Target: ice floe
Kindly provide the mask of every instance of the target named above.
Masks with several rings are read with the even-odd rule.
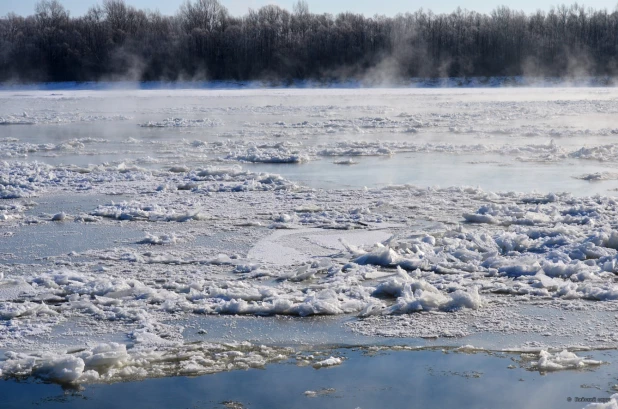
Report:
[[[106,343],[87,348],[54,353],[31,354],[7,352],[5,361],[0,362],[0,374],[4,377],[26,378],[31,377],[63,384],[75,384],[113,382],[168,376],[192,376],[234,370],[253,368],[262,368],[268,364],[288,359],[292,352],[290,349],[270,347],[245,343],[213,344],[207,343],[150,347],[137,346],[127,349],[125,345],[116,343]]]
[[[540,371],[553,371],[569,369],[581,369],[590,366],[597,366],[603,364],[602,361],[587,359],[577,356],[575,353],[565,350],[553,354],[547,351],[543,350],[539,352],[538,361],[533,361],[530,366]]]
[[[615,129],[608,125],[617,111],[612,95],[546,102],[553,96],[534,94],[539,100],[478,95],[466,101],[465,109],[453,109],[452,99],[469,97],[438,93],[433,99],[405,89],[388,98],[366,91],[380,102],[349,103],[359,94],[333,90],[337,104],[274,95],[282,104],[262,105],[260,91],[251,96],[186,99],[174,106],[168,102],[127,109],[109,104],[102,114],[97,97],[74,95],[58,107],[43,98],[12,99],[0,113],[7,136],[0,138],[0,223],[7,248],[0,271],[0,347],[5,352],[0,368],[3,377],[31,377],[61,383],[111,382],[160,376],[193,375],[262,366],[291,358],[291,350],[254,343],[186,342],[184,326],[188,320],[218,318],[232,322],[230,315],[268,317],[281,314],[302,322],[313,316],[339,316],[337,325],[365,336],[456,339],[476,336],[503,337],[517,345],[535,345],[527,360],[538,371],[597,367],[601,362],[558,350],[578,343],[598,347],[618,347],[618,336],[609,328],[618,300],[618,200],[611,195],[490,191],[471,186],[435,187],[391,184],[387,174],[379,188],[352,189],[341,184],[330,190],[309,187],[277,173],[284,165],[302,174],[308,166],[343,165],[336,170],[359,172],[362,184],[367,160],[392,163],[394,155],[409,160],[438,157],[445,162],[466,154],[465,164],[512,166],[516,162],[561,169],[570,183],[613,188],[616,159]],[[25,263],[12,263],[11,255],[21,252],[19,239],[43,224],[62,250],[63,237],[73,231],[94,243],[88,251],[64,250],[43,258],[32,243]],[[330,353],[302,361],[317,368],[341,364],[343,359]],[[82,331],[87,344],[63,349],[59,341]],[[113,238],[100,246],[88,232],[91,225],[105,230]],[[579,115],[598,115],[603,120],[583,126],[573,121]],[[69,209],[48,198],[58,197],[77,202]],[[122,343],[103,340],[108,334],[121,334]],[[136,233],[123,240],[119,228]]]

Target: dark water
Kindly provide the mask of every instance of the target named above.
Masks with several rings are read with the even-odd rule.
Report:
[[[82,391],[64,390],[59,385],[9,381],[0,382],[1,408],[6,409],[17,409],[33,407],[56,408],[129,408],[133,409],[170,408],[364,408],[525,408],[529,409],[582,408],[585,404],[575,402],[574,397],[608,398],[616,381],[615,364],[606,364],[592,371],[565,371],[546,374],[526,370],[519,361],[519,355],[478,353],[470,354],[436,351],[396,351],[382,352],[372,356],[357,350],[334,350],[333,355],[347,357],[346,361],[340,366],[316,370],[311,367],[299,367],[291,363],[272,365],[263,370],[239,371],[191,378],[179,377],[105,385],[86,386]],[[593,352],[590,356],[607,361],[614,361],[618,354],[614,352]],[[305,396],[305,390],[318,392],[315,397]]]
[[[176,81],[172,82],[162,81],[110,81],[88,82],[68,82],[17,84],[4,83],[0,84],[0,91],[34,91],[91,90],[115,90],[124,89],[147,90],[172,89],[245,89],[280,88],[383,88],[379,84],[358,80],[286,80],[282,81],[272,80],[234,81]],[[614,85],[613,78],[606,76],[579,76],[575,78],[569,78],[566,82],[564,78],[548,76],[494,76],[490,77],[457,77],[423,78],[415,77],[389,81],[388,86],[396,88],[438,88],[451,87],[455,88],[480,87],[514,87],[518,86],[551,87],[569,86],[574,87],[603,87]]]

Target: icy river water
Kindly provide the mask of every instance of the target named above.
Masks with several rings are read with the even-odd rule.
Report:
[[[613,88],[417,89],[85,90],[0,90],[0,407],[119,408],[410,408],[618,408],[618,332],[618,90]]]

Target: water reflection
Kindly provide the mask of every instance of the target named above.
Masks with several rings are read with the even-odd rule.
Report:
[[[238,371],[192,378],[179,377],[106,385],[87,386],[84,390],[63,390],[57,385],[10,381],[0,382],[0,393],[3,397],[2,407],[8,409],[41,406],[48,408],[217,408],[234,407],[277,408],[281,407],[310,408],[524,408],[532,409],[580,408],[586,405],[573,401],[568,403],[567,398],[576,396],[605,398],[611,395],[610,386],[616,381],[607,365],[595,371],[564,371],[544,375],[527,370],[518,364],[517,355],[480,353],[470,354],[426,350],[422,351],[389,351],[370,355],[358,350],[334,350],[333,354],[347,358],[341,366],[317,370],[310,367],[298,367],[291,362],[270,366],[265,370]],[[593,352],[594,357],[605,360],[615,359],[616,352]],[[592,383],[598,388],[582,388]]]

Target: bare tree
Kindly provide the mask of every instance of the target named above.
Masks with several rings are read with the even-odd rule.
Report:
[[[42,0],[35,5],[35,17],[38,23],[43,26],[58,26],[64,23],[67,23],[69,19],[69,13],[58,0]]]
[[[181,7],[179,11],[180,18],[185,31],[190,32],[196,28],[209,30],[210,31],[222,29],[228,16],[228,12],[226,8],[220,4],[218,0],[196,0],[193,2],[187,0]]]
[[[293,7],[293,11],[296,16],[298,16],[302,17],[307,16],[310,14],[309,10],[309,6],[306,0],[298,0],[294,3]]]
[[[126,30],[127,26],[127,22],[128,8],[124,1],[125,0],[103,0],[103,9],[105,13],[107,22],[108,22],[113,30]]]
[[[528,14],[500,6],[487,15],[457,8],[453,13],[436,14],[422,10],[390,17],[343,13],[336,15],[311,13],[305,0],[296,1],[291,12],[275,5],[267,5],[240,17],[231,16],[219,0],[188,0],[173,17],[136,9],[121,0],[102,0],[102,4],[93,6],[83,17],[72,18],[58,0],[42,0],[36,5],[33,16],[23,17],[10,14],[0,19],[0,81],[16,77],[31,81],[94,80],[104,77],[120,77],[129,71],[143,80],[189,78],[232,79],[242,80],[264,78],[283,80],[308,78],[331,79],[430,76],[555,75],[614,75],[618,67],[618,11],[594,10],[577,5],[555,7],[546,12]]]

